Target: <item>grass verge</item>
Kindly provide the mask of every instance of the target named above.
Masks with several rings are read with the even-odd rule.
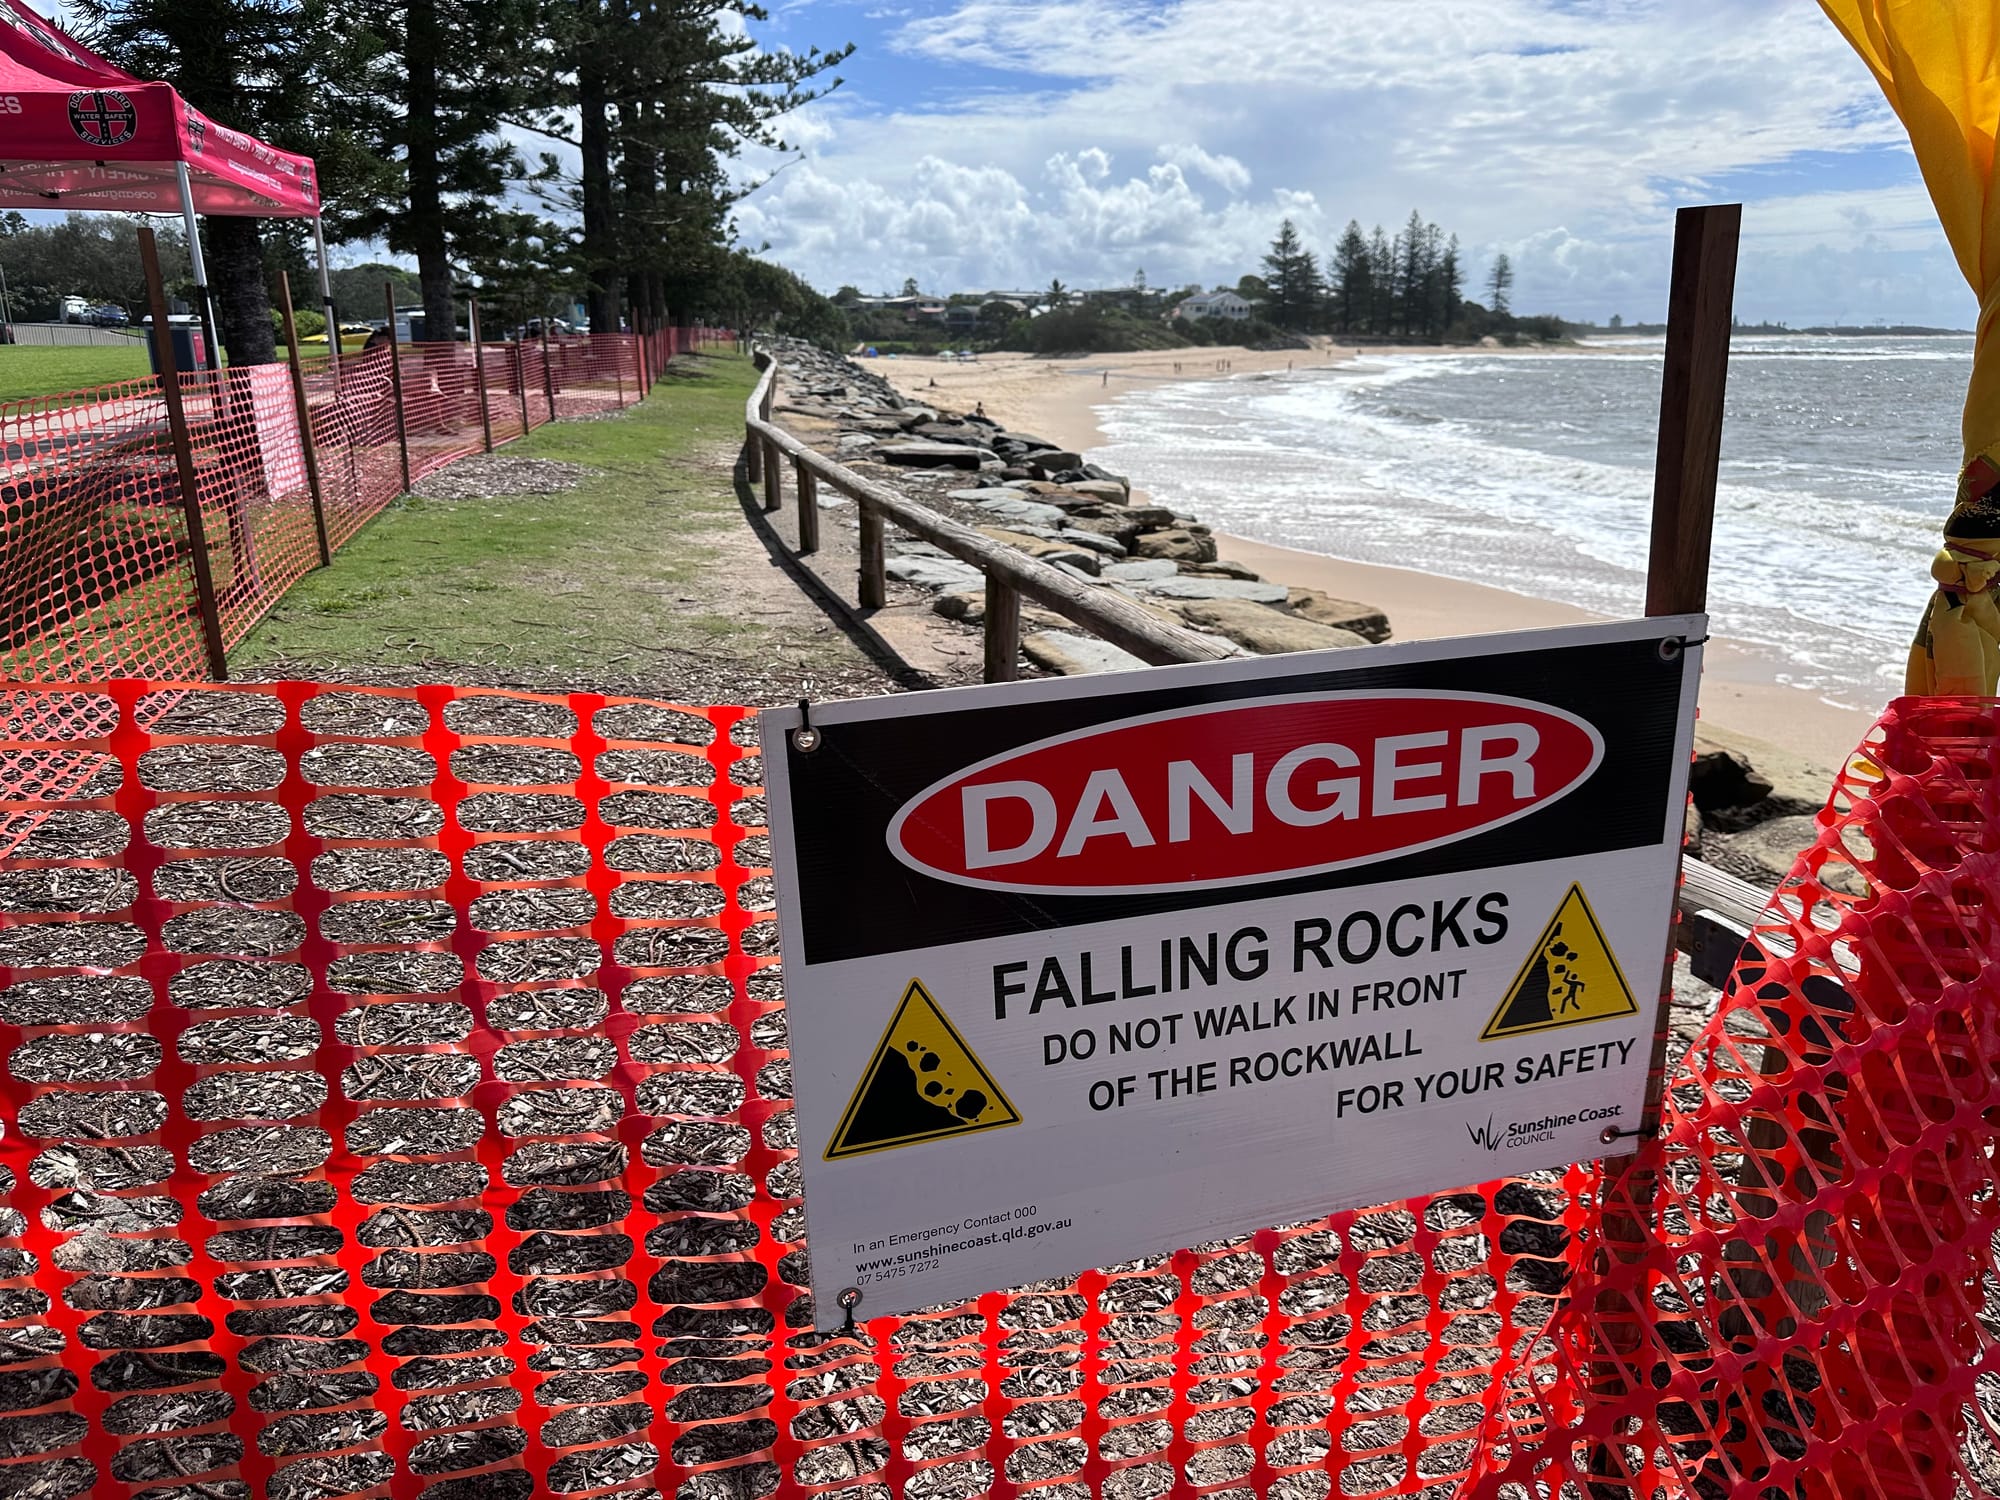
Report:
[[[549,671],[586,681],[646,679],[672,655],[756,661],[799,658],[800,650],[849,652],[849,647],[801,642],[798,620],[778,618],[791,585],[776,577],[745,525],[731,481],[745,398],[755,379],[749,362],[734,355],[681,360],[648,400],[609,420],[552,424],[495,456],[564,460],[596,470],[573,492],[454,501],[405,496],[375,519],[327,566],[301,581],[233,654],[232,665],[247,669],[304,663],[333,672],[450,663],[505,670]]]
[[[0,345],[0,402],[57,394],[120,381],[147,378],[152,371],[144,342],[134,339],[129,346],[56,346]]]

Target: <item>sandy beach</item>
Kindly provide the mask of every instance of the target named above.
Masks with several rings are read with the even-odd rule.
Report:
[[[1042,359],[1016,354],[989,354],[969,363],[909,357],[882,361],[875,367],[909,397],[970,411],[978,404],[1006,425],[1085,452],[1104,443],[1097,412],[1126,391],[1180,381],[1218,379],[1334,363],[1355,357],[1355,351],[1318,340],[1311,351],[1259,351],[1219,348],[1109,354],[1068,359]],[[1218,533],[1220,555],[1241,562],[1270,580],[1374,604],[1387,612],[1396,640],[1413,640],[1558,626],[1598,618],[1580,609],[1475,583],[1282,548]],[[1871,726],[1871,715],[1836,706],[1778,681],[1775,661],[1717,639],[1708,646],[1701,697],[1702,718],[1745,737],[1782,746],[1826,767],[1842,761]]]

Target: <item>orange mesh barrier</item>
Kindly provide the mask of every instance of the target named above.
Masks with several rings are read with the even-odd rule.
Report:
[[[0,1191],[0,1493],[177,1499],[358,1494],[441,1500],[576,1494],[739,1500],[827,1494],[843,1500],[1145,1500],[1172,1493],[1293,1500],[1458,1494],[1498,1432],[1519,1443],[1533,1417],[1571,1435],[1615,1420],[1547,1378],[1559,1356],[1544,1338],[1597,1234],[1595,1168],[1509,1180],[1252,1234],[866,1326],[858,1337],[813,1333],[760,764],[745,710],[449,688],[218,687],[125,682],[8,690],[0,880]],[[1691,1433],[1722,1434],[1721,1410],[1752,1377],[1710,1357]],[[1519,1447],[1511,1458],[1532,1481],[1559,1452]]]
[[[207,634],[199,605],[182,477],[156,379],[0,405],[0,681],[99,680],[120,675],[195,676],[207,670]],[[281,364],[182,375],[195,489],[216,601],[216,639],[231,649],[298,578],[319,564],[318,539],[290,375]],[[325,355],[304,363],[328,543],[337,549],[402,491],[402,471],[389,354],[380,350],[343,357],[337,377]],[[551,412],[584,417],[626,406],[641,396],[638,340],[628,334],[552,344],[546,367],[540,345],[486,345],[485,404],[497,446],[548,420]],[[412,481],[485,447],[480,384],[470,344],[423,344],[402,349],[403,413]]]
[[[1777,893],[1719,1008],[1672,1079],[1659,1140],[1607,1186],[1604,1262],[1594,1265],[1521,1374],[1482,1494],[1690,1495],[1741,1500],[2000,1495],[2000,1187],[1993,1164],[2000,1113],[2000,936],[1993,919],[2000,890],[1994,831],[2000,824],[2000,706],[1992,700],[1906,699],[1893,704],[1839,780],[1815,840]]]
[[[150,662],[162,675],[194,675],[205,671],[203,627],[197,611],[185,516],[164,405],[156,380],[122,382],[87,392],[0,405],[0,678],[53,680],[114,675],[136,661]]]
[[[342,357],[337,376],[323,359],[307,372],[308,400],[321,479],[323,505],[330,545],[337,549],[401,492],[401,475],[389,354],[384,348]]]

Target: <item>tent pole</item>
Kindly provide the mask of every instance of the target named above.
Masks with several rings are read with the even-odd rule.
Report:
[[[207,346],[206,363],[211,370],[220,370],[221,356],[191,186],[190,174],[185,162],[176,162],[176,172],[181,205],[188,241],[195,290],[200,302],[200,312]]]
[[[341,359],[340,336],[330,284],[328,261],[321,216],[315,214],[312,224],[323,311],[326,320],[332,371],[334,375],[334,385],[338,390]]]

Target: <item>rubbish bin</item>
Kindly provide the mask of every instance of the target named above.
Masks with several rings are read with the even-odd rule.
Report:
[[[203,331],[199,325],[170,323],[168,327],[173,341],[173,352],[176,369],[183,372],[210,367]],[[150,328],[147,342],[153,374],[160,371],[158,331]]]

